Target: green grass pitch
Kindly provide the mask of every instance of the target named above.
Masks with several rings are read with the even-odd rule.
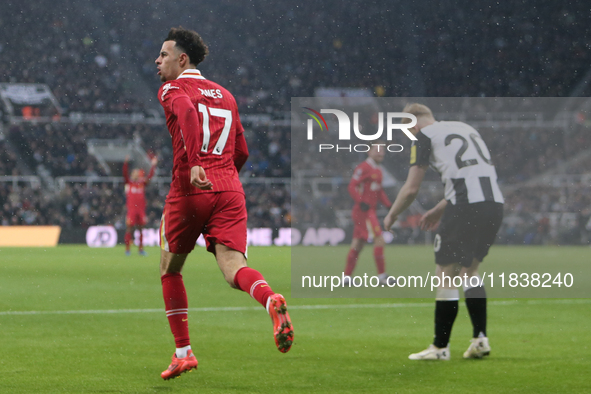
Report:
[[[591,383],[587,372],[591,370],[591,304],[588,299],[491,300],[489,304],[489,333],[492,355],[486,360],[463,360],[461,356],[471,336],[471,327],[463,301],[451,339],[452,360],[447,362],[411,362],[407,356],[426,347],[432,339],[433,299],[334,299],[290,298],[290,248],[249,248],[249,264],[263,273],[273,289],[286,295],[295,330],[295,343],[290,353],[282,354],[276,350],[272,337],[270,320],[263,309],[246,294],[229,288],[211,256],[200,247],[190,255],[183,273],[189,298],[192,345],[199,360],[199,369],[171,381],[163,381],[159,375],[168,365],[174,349],[174,342],[164,313],[158,269],[158,248],[148,248],[149,257],[124,256],[123,248],[93,249],[82,246],[61,246],[49,249],[0,248],[0,393],[359,393],[590,393]],[[386,247],[387,260],[394,261],[400,248],[407,254],[432,257],[430,247],[396,247]],[[525,257],[544,265],[557,248],[528,248]],[[590,248],[563,248],[587,261]],[[494,246],[494,254],[513,254],[517,248]],[[369,264],[371,253],[366,249],[359,264]]]

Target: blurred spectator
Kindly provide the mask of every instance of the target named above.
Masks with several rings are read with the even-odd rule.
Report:
[[[8,150],[5,142],[0,140],[0,176],[8,176],[15,175],[13,176],[19,175],[16,162],[17,158],[16,154],[12,150]]]
[[[3,32],[0,44],[0,82],[44,83],[49,85],[65,113],[74,112],[105,112],[114,113],[143,111],[143,101],[133,97],[129,94],[130,81],[123,78],[128,72],[119,60],[120,50],[115,37],[104,35],[89,14],[77,12],[75,5],[65,0],[45,1],[34,2],[3,2],[0,23]]]
[[[434,4],[421,0],[411,8],[395,8],[386,0],[338,2],[331,0],[305,7],[254,0],[238,9],[231,0],[206,1],[201,7],[209,12],[187,13],[196,3],[180,0],[173,7],[162,1],[143,2],[139,0],[84,2],[89,12],[81,13],[76,2],[42,0],[37,2],[7,2],[0,13],[0,82],[35,82],[48,84],[66,112],[126,113],[144,111],[146,106],[158,107],[154,95],[160,85],[153,62],[173,21],[198,31],[209,45],[211,54],[201,66],[204,76],[225,85],[235,96],[242,115],[261,114],[279,117],[290,108],[291,97],[313,96],[317,87],[358,87],[370,89],[380,96],[569,96],[589,67],[591,56],[589,49],[591,16],[586,3],[541,1],[534,8],[525,3],[497,3],[484,8],[473,2],[444,0]],[[515,187],[539,174],[559,167],[577,153],[591,146],[591,135],[584,118],[574,130],[479,130],[494,156],[500,182],[514,190],[506,193],[508,218],[502,231],[506,242],[524,243],[564,242],[573,227],[583,235],[588,221],[591,194],[584,182],[558,187]],[[86,143],[93,138],[134,140],[161,159],[161,175],[170,176],[172,154],[165,126],[68,124],[18,124],[4,128],[16,152],[0,141],[0,175],[17,174],[17,156],[35,172],[41,164],[53,177],[71,175],[107,175],[105,170],[87,151]],[[55,196],[47,189],[0,183],[0,202],[3,224],[57,224],[67,227],[122,223],[123,194],[119,184],[69,184]],[[318,199],[295,193],[291,202],[289,188],[276,185],[246,184],[251,227],[276,227],[291,224],[291,210],[294,205],[294,222],[337,225],[336,211],[350,205],[346,193],[323,193]],[[259,126],[244,120],[250,156],[242,172],[243,177],[289,177],[291,173],[290,130],[288,126]],[[350,176],[353,163],[344,156],[335,157],[330,167],[314,161],[312,152],[300,152],[293,169],[300,163],[312,163],[336,184]],[[386,169],[401,181],[407,176],[408,156],[400,153],[385,163]],[[159,189],[148,189],[149,221],[156,226],[161,215]],[[569,174],[587,174],[591,165],[589,157],[572,164],[563,171]],[[420,202],[425,208],[434,204],[440,196],[426,193]],[[154,96],[136,97],[132,88],[137,82]],[[555,220],[568,221],[566,233],[555,232]],[[437,179],[433,171],[426,180]]]

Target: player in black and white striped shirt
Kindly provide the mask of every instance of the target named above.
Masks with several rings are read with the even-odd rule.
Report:
[[[431,111],[426,105],[408,104],[402,111],[416,116],[418,124],[409,130],[418,138],[411,148],[410,166],[408,177],[384,221],[385,230],[389,230],[401,213],[409,207],[416,197],[429,165],[439,172],[445,189],[444,198],[421,218],[420,225],[423,230],[435,229],[441,219],[441,224],[436,235],[434,249],[438,276],[442,279],[436,295],[435,320],[435,336],[433,344],[423,351],[409,356],[411,360],[448,360],[450,356],[448,344],[452,327],[458,312],[459,291],[450,280],[443,280],[443,276],[468,278],[463,287],[466,303],[473,326],[473,339],[463,358],[481,358],[491,353],[486,332],[486,293],[483,286],[471,286],[470,284],[482,283],[478,273],[478,267],[494,242],[503,217],[503,197],[498,185],[496,171],[487,147],[477,130],[462,122],[439,122],[435,120]]]

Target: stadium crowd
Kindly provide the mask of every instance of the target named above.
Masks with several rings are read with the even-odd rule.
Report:
[[[72,112],[86,112],[119,113],[144,111],[143,100],[139,100],[131,94],[131,79],[125,78],[127,72],[125,63],[121,63],[122,49],[114,34],[103,34],[101,27],[91,16],[77,9],[84,5],[61,0],[49,2],[4,2],[0,16],[0,25],[3,31],[0,47],[0,82],[37,83],[45,83],[51,88],[65,114]]]
[[[0,56],[5,59],[0,66],[0,82],[40,82],[49,84],[65,111],[106,112],[130,112],[158,107],[154,97],[134,98],[130,73],[136,75],[155,92],[160,83],[155,75],[154,60],[172,20],[188,26],[197,26],[212,51],[203,66],[204,75],[227,86],[236,96],[241,110],[249,113],[288,110],[291,97],[312,96],[317,87],[361,87],[373,89],[378,96],[567,96],[591,63],[587,26],[591,17],[583,3],[557,3],[545,0],[532,10],[525,5],[503,4],[482,8],[466,0],[437,2],[438,12],[453,16],[451,20],[438,18],[437,14],[397,9],[385,0],[366,1],[354,0],[344,7],[334,0],[317,4],[313,10],[298,6],[272,7],[264,0],[254,0],[238,11],[229,0],[207,2],[208,11],[193,15],[194,3],[184,0],[169,8],[165,2],[152,2],[107,0],[99,3],[82,2],[78,5],[64,0],[34,3],[11,2],[4,5],[0,23],[5,33],[0,44]]]
[[[32,169],[42,165],[53,177],[64,176],[103,176],[108,174],[100,165],[94,156],[88,153],[87,142],[92,139],[110,139],[124,142],[135,141],[149,154],[159,156],[161,172],[168,175],[172,166],[172,151],[169,145],[168,132],[163,125],[134,124],[130,125],[102,125],[83,123],[22,123],[11,126],[8,134],[22,157]],[[289,129],[285,127],[250,126],[246,124],[246,136],[250,154],[242,175],[246,177],[255,176],[290,177],[290,160]],[[5,165],[13,161],[15,153],[6,151]],[[120,169],[112,171],[110,175],[120,176]],[[2,170],[2,174],[10,173]]]
[[[496,167],[499,180],[502,184],[524,182],[565,162],[574,155],[591,147],[591,135],[586,127],[578,126],[568,131],[563,130],[511,129],[496,130],[490,129],[480,129],[479,131],[492,155],[492,160]],[[317,171],[317,176],[341,176],[346,177],[351,172],[357,163],[365,159],[365,153],[356,153],[357,160],[351,161],[351,155],[339,154],[333,151],[325,152],[321,155],[317,154],[318,144],[327,143],[333,143],[328,135],[318,134],[315,138],[314,146],[310,143],[308,149],[301,149],[299,157],[293,162],[295,171],[305,168]],[[410,143],[405,139],[397,142],[404,146],[403,152],[389,154],[383,164],[397,179],[403,181],[406,177],[408,169],[408,153],[410,149]],[[437,174],[431,172],[427,174],[429,180],[438,180]],[[586,170],[584,164],[579,164],[579,171]],[[569,167],[569,171],[577,171],[577,169]],[[324,164],[320,159],[325,159]]]
[[[34,168],[42,163],[53,176],[76,175],[105,175],[104,171],[92,155],[87,154],[85,140],[93,136],[139,138],[147,151],[156,152],[168,159],[161,162],[161,169],[170,161],[170,152],[165,139],[154,138],[156,129],[163,133],[162,126],[130,125],[109,126],[54,124],[14,125],[10,132],[13,142],[21,145],[21,152],[27,152],[22,157]],[[4,223],[38,224],[57,223],[68,228],[100,224],[113,224],[123,226],[123,197],[122,186],[105,183],[101,185],[68,184],[56,194],[52,202],[48,201],[48,193],[30,186],[14,187],[4,183],[0,199]],[[493,152],[501,182],[506,185],[517,185],[567,159],[562,136],[555,137],[548,133],[523,130],[517,130],[500,136],[482,133]],[[590,203],[585,197],[586,188],[577,188],[573,191],[566,188],[548,188],[520,193],[521,187],[507,194],[506,212],[524,215],[534,212],[582,212]],[[243,171],[243,177],[278,176],[290,176],[290,152],[281,138],[289,133],[279,128],[265,133],[263,139],[247,133],[251,155]],[[260,184],[246,185],[251,227],[283,227],[291,224],[291,204],[288,189],[267,189]],[[294,193],[294,204],[301,214],[295,224],[312,223],[334,226],[336,222],[335,211],[350,209],[351,202],[347,193],[323,193],[320,198],[314,199]],[[304,155],[298,158],[296,164],[310,160],[318,165],[319,175],[328,176],[345,188],[352,170],[357,161],[351,163],[349,155],[334,155],[329,167]],[[531,221],[516,221],[503,232],[507,243],[529,242],[558,242],[565,237],[557,233],[544,237],[532,236]],[[155,186],[149,189],[148,223],[157,226],[164,196],[160,196]],[[408,159],[407,154],[400,154],[385,162],[385,167],[400,181],[405,179]],[[2,174],[9,174],[16,170],[15,153],[5,149],[1,158]],[[441,198],[440,193],[422,193],[420,200],[421,205],[427,208],[433,205]],[[586,173],[588,160],[568,168],[568,174]],[[527,151],[525,158],[540,152],[550,152],[548,156],[540,154],[537,161],[525,160],[523,152]],[[508,151],[499,148],[514,145],[524,146],[522,150]],[[437,174],[431,170],[428,179],[437,181]],[[73,128],[76,138],[68,138],[66,133],[71,133]],[[364,153],[358,153],[358,162],[365,158]],[[18,139],[22,135],[34,136],[36,138]],[[113,175],[118,176],[120,170],[117,166]],[[553,205],[543,204],[544,201],[553,201]],[[168,177],[169,170],[160,173]],[[98,209],[107,205],[109,209]],[[585,221],[583,215],[578,221]]]
[[[570,244],[589,243],[591,234],[591,188],[588,183],[579,183],[568,186],[556,187],[545,185],[537,185],[521,187],[506,196],[506,219],[500,233],[501,237],[504,242],[517,244],[521,243],[530,244]]]
[[[23,184],[14,185],[8,182],[0,182],[0,208],[1,225],[58,225],[66,229],[86,228],[95,225],[112,225],[119,229],[125,229],[125,201],[122,183],[67,183],[54,193],[50,193],[39,185]],[[277,184],[269,186],[262,184],[246,184],[245,189],[247,196],[247,208],[249,212],[249,227],[267,227],[274,228],[289,227],[291,223],[290,191],[288,186]],[[153,185],[146,189],[147,208],[146,213],[148,227],[159,228],[166,190]]]
[[[161,155],[165,164],[172,161],[171,149],[166,143],[167,132],[163,126],[153,126],[144,124],[126,125],[103,125],[84,123],[23,123],[12,125],[8,134],[23,158],[32,169],[42,166],[54,177],[65,176],[101,176],[108,175],[105,169],[100,165],[95,157],[88,153],[87,142],[92,139],[106,139],[117,140],[121,142],[138,142],[147,153]],[[121,172],[119,167],[116,172],[109,175],[119,176]]]
[[[235,94],[241,114],[278,114],[289,110],[291,97],[313,96],[317,87],[368,87],[377,96],[567,96],[574,88],[591,63],[587,26],[590,16],[582,3],[541,2],[535,10],[515,10],[526,5],[500,4],[482,10],[467,0],[438,2],[435,10],[454,16],[452,21],[407,9],[395,9],[386,0],[370,1],[353,0],[346,8],[331,0],[310,8],[293,6],[271,7],[265,0],[255,0],[239,10],[226,0],[207,3],[210,11],[194,15],[185,11],[194,7],[194,2],[182,0],[173,8],[162,2],[114,1],[72,3],[61,0],[51,2],[5,4],[0,19],[4,34],[0,42],[0,82],[31,82],[48,84],[65,112],[121,113],[142,112],[159,108],[155,93],[160,83],[155,74],[154,60],[172,21],[199,30],[212,51],[201,69],[206,77],[221,83]],[[97,125],[81,123],[28,123],[5,126],[5,137],[9,138],[16,152],[0,141],[0,175],[17,174],[17,156],[35,173],[42,165],[52,177],[75,175],[107,175],[105,170],[87,150],[86,143],[93,138],[135,140],[149,153],[160,157],[159,174],[169,176],[172,158],[165,125]],[[0,183],[0,202],[3,223],[39,224],[54,223],[69,227],[103,223],[121,223],[123,204],[122,186],[110,184],[69,184],[54,193],[38,186]],[[588,126],[583,119],[571,134],[561,130],[481,130],[496,163],[500,182],[504,185],[517,185],[564,162],[578,152],[591,146]],[[244,124],[251,157],[243,168],[243,177],[290,177],[291,171],[290,129],[286,126]],[[564,189],[559,188],[507,193],[507,212],[584,212],[586,188]],[[246,185],[252,226],[284,226],[291,223],[291,202],[287,188]],[[334,211],[351,207],[347,194],[325,195],[317,201],[295,194],[293,205],[303,207],[299,221],[305,223],[313,212],[325,212],[333,218],[325,223],[335,225]],[[344,185],[361,155],[355,164],[344,156],[335,157],[330,167],[316,161],[317,170],[324,176],[337,176]],[[387,169],[399,182],[406,178],[408,158],[405,152],[384,163]],[[157,190],[149,189],[150,223],[157,223],[163,198]],[[588,160],[567,168],[568,173],[587,172]],[[153,94],[148,97],[138,96],[133,85],[140,84]],[[298,152],[297,163],[314,161],[309,152]],[[113,166],[111,175],[120,176],[120,167]],[[432,203],[429,197],[421,197],[424,207]],[[557,198],[564,203],[546,205]],[[437,175],[431,171],[429,180],[437,180]],[[81,14],[79,6],[91,11]]]
[[[95,158],[87,153],[86,140],[89,135],[99,135],[91,125],[77,125],[54,123],[47,123],[43,124],[26,124],[14,125],[10,128],[9,136],[18,149],[23,159],[33,170],[41,166],[48,170],[52,176],[81,175],[106,175],[99,165]],[[92,134],[86,134],[87,129]]]
[[[546,0],[533,4],[525,3],[498,3],[485,7],[473,2],[463,0],[438,2],[433,12],[413,14],[418,30],[416,34],[422,38],[420,62],[424,67],[426,92],[427,97],[482,96],[498,97],[537,96],[556,97],[567,96],[588,68],[591,53],[589,49],[589,30],[585,28],[591,20],[587,5],[579,2],[558,3]],[[452,19],[436,17],[443,14],[454,15]]]
[[[10,175],[15,176],[19,175],[16,162],[17,158],[15,151],[9,150],[7,145],[5,141],[0,140],[0,175]]]

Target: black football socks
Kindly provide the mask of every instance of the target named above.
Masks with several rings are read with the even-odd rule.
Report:
[[[487,303],[486,292],[483,286],[469,288],[464,291],[465,301],[471,320],[473,327],[473,337],[476,338],[480,336],[486,336],[487,314]]]
[[[459,300],[436,300],[435,313],[435,336],[433,344],[439,348],[443,348],[447,347],[450,337],[452,328],[458,312]]]

